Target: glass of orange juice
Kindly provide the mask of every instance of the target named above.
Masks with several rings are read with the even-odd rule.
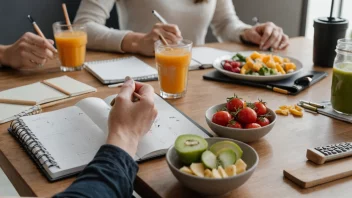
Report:
[[[176,44],[164,45],[160,40],[155,42],[155,55],[156,65],[158,72],[159,81],[160,87],[160,95],[164,98],[172,99],[179,98],[183,97],[186,93],[187,88],[188,72],[189,67],[191,59],[192,42],[188,40],[182,40]]]
[[[55,22],[53,25],[53,29],[56,46],[58,50],[59,59],[61,68],[61,71],[77,71],[82,69],[85,61],[87,39],[86,26],[79,24],[67,25],[63,22]]]

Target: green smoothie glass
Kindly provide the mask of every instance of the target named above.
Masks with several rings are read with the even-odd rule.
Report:
[[[337,54],[334,62],[333,73],[332,85],[331,90],[331,103],[334,110],[339,113],[343,114],[352,115],[352,56],[352,39],[339,39],[337,44],[336,51]]]

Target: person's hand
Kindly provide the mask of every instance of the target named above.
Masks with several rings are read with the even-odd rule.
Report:
[[[157,115],[157,111],[154,105],[154,90],[152,86],[133,81],[130,77],[126,77],[126,81],[121,88],[120,92],[115,99],[115,103],[111,109],[108,121],[109,133],[107,143],[120,147],[128,153],[129,153],[133,158],[136,152],[139,140],[149,131]],[[138,93],[141,97],[139,101],[135,102],[132,101],[133,93],[134,92]]]
[[[148,56],[153,56],[154,54],[154,44],[158,39],[159,41],[159,35],[162,35],[166,40],[169,44],[174,44],[178,42],[178,41],[182,39],[182,36],[180,31],[177,25],[171,24],[164,24],[158,23],[154,25],[152,31],[146,34],[131,32],[126,35],[122,42],[122,50],[126,52],[130,52],[137,53]]]
[[[4,47],[1,63],[8,66],[12,67],[16,69],[21,69],[23,68],[28,69],[37,67],[42,66],[46,63],[48,59],[54,59],[54,54],[58,51],[53,47],[54,41],[50,39],[46,40],[39,36],[29,32],[27,32],[18,40],[14,44],[10,45]]]
[[[252,27],[252,28],[245,30],[242,35],[242,38],[246,41],[256,44],[258,44],[261,50],[266,50],[272,47],[274,49],[281,50],[286,48],[289,44],[289,37],[285,34],[284,33],[281,27],[276,26],[275,24],[271,22],[267,22],[267,23],[260,24]]]

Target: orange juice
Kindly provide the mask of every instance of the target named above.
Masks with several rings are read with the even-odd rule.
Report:
[[[186,89],[187,83],[188,69],[190,62],[191,58],[191,54],[190,50],[179,48],[174,48],[172,49],[166,49],[155,54],[156,62],[159,76],[159,80],[160,86],[162,91],[171,94],[178,94],[183,93]]]
[[[55,33],[55,37],[56,45],[58,50],[59,56],[62,66],[69,67],[78,67],[82,66],[85,60],[86,47],[87,41],[87,36],[86,32],[82,31],[65,31],[61,32]]]

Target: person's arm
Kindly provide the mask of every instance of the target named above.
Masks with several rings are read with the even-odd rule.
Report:
[[[127,78],[118,95],[115,99],[115,103],[110,112],[108,121],[109,129],[109,133],[106,144],[102,146],[94,158],[81,173],[73,184],[63,192],[53,196],[57,198],[64,197],[131,197],[133,190],[133,183],[137,173],[138,167],[133,158],[136,154],[139,140],[149,131],[154,120],[156,118],[157,112],[154,106],[154,90],[150,85],[134,82],[131,78]],[[132,102],[131,98],[134,92],[138,93],[142,97],[136,102]]]
[[[232,0],[217,0],[216,2],[216,6],[212,21],[210,26],[212,29],[213,33],[217,38],[220,42],[226,41],[230,41],[241,42],[240,36],[244,31],[244,30],[252,28],[253,27],[249,25],[244,23],[240,20],[236,14]]]

